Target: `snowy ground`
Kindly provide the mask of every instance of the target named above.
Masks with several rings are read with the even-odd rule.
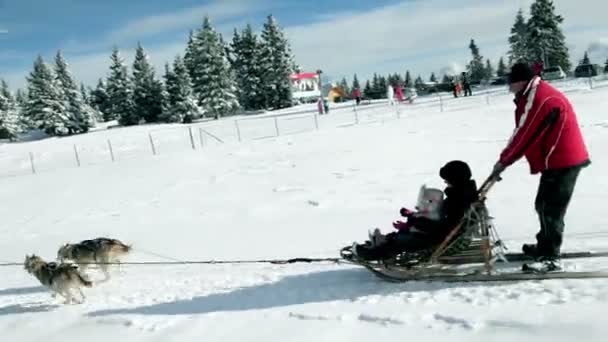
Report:
[[[396,110],[381,104],[359,113],[359,126],[350,107],[319,117],[319,130],[315,130],[313,117],[305,113],[298,118],[282,117],[279,122],[281,137],[261,139],[275,135],[274,119],[240,121],[242,140],[239,144],[233,119],[195,126],[196,150],[191,149],[187,129],[181,126],[121,128],[68,138],[0,145],[0,218],[0,262],[22,261],[26,253],[36,253],[51,261],[61,244],[99,236],[117,237],[135,246],[129,261],[160,261],[153,253],[180,260],[312,257],[335,257],[342,246],[365,237],[368,229],[378,226],[388,231],[401,206],[413,206],[420,185],[443,186],[436,170],[450,159],[468,160],[479,183],[486,177],[513,128],[511,96],[503,92],[454,100],[445,98],[443,113],[436,102],[421,100],[419,105],[401,107],[398,120]],[[82,305],[62,306],[20,267],[0,267],[0,335],[3,341],[106,341],[113,338],[126,341],[367,341],[438,340],[501,341],[525,340],[546,341],[604,341],[608,330],[601,315],[608,305],[607,280],[542,281],[501,284],[383,283],[361,269],[342,264],[287,265],[127,266],[113,272],[112,280],[86,291],[88,301]],[[565,88],[578,111],[594,164],[583,172],[568,215],[564,250],[608,250],[608,218],[604,216],[608,166],[605,149],[608,143],[607,88],[589,89],[578,83]],[[513,250],[533,239],[537,226],[533,203],[538,177],[529,176],[526,163],[520,162],[504,174],[505,179],[492,190],[488,204],[503,238]],[[567,266],[581,269],[608,268],[608,259],[569,262]],[[201,150],[198,127],[222,139],[223,144],[206,135]],[[32,176],[27,153],[34,152],[38,173]],[[159,155],[152,156],[147,138],[151,130]],[[111,163],[106,140],[111,139],[117,161]],[[82,167],[75,167],[73,146],[78,145]]]

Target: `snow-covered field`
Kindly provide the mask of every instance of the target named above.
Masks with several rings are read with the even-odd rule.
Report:
[[[51,261],[61,244],[101,236],[115,237],[133,244],[134,250],[128,261],[140,261],[314,257],[335,257],[342,246],[365,238],[369,228],[380,227],[388,232],[402,205],[413,206],[420,185],[443,186],[437,174],[440,166],[454,158],[469,162],[479,183],[485,179],[513,128],[511,96],[502,91],[457,100],[445,98],[443,113],[434,101],[401,106],[398,119],[396,109],[380,104],[358,113],[359,125],[350,106],[318,118],[318,131],[312,115],[277,118],[281,136],[276,137],[274,118],[239,121],[241,143],[233,119],[193,126],[196,150],[192,150],[187,128],[180,126],[150,126],[104,130],[77,137],[0,145],[0,262],[22,262],[26,253],[36,253]],[[3,341],[201,341],[437,341],[528,341],[605,341],[608,331],[603,315],[608,305],[607,280],[556,280],[503,284],[383,283],[361,268],[337,264],[257,265],[122,266],[110,281],[86,290],[86,304],[62,306],[20,267],[0,267],[0,335]],[[608,132],[608,87],[589,90],[583,83],[566,86],[581,121],[594,164],[583,172],[568,214],[564,250],[608,250],[608,219],[605,214]],[[529,175],[524,161],[510,168],[491,193],[488,204],[504,241],[516,252],[522,242],[532,241],[538,227],[533,206],[538,177]],[[565,266],[584,269],[608,268],[608,260],[568,261]],[[204,133],[204,148],[200,146],[199,128],[219,138],[224,144]],[[34,153],[37,173],[32,176],[28,152]],[[158,155],[151,154],[148,132],[153,135]],[[116,162],[110,160],[107,140],[112,141]],[[76,167],[73,145],[77,146],[82,167]]]

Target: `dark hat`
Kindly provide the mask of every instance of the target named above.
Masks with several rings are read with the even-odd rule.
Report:
[[[445,180],[449,183],[453,185],[457,185],[465,183],[471,179],[472,175],[471,171],[467,163],[458,160],[454,160],[449,162],[443,166],[440,170],[440,177]]]
[[[524,81],[530,81],[534,77],[534,73],[532,69],[528,63],[522,62],[518,62],[511,67],[511,71],[507,76],[509,84]]]

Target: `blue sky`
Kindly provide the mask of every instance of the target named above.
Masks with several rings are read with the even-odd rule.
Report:
[[[508,50],[506,39],[516,11],[521,7],[527,10],[532,0],[346,0],[301,1],[297,0],[168,0],[0,0],[0,77],[7,79],[13,88],[23,86],[33,60],[39,53],[49,61],[59,48],[63,51],[76,78],[90,85],[107,73],[111,47],[116,44],[130,64],[135,46],[140,40],[148,51],[152,62],[158,67],[183,51],[189,30],[199,27],[204,15],[208,14],[219,31],[230,37],[233,27],[241,27],[250,22],[258,29],[271,12],[284,28],[291,42],[298,63],[306,70],[323,69],[331,78],[350,77],[356,72],[364,79],[373,72],[404,72],[408,69],[427,78],[431,72],[459,71],[469,58],[468,41],[475,37],[484,56],[495,61]],[[608,57],[608,27],[605,23],[608,4],[601,0],[555,0],[557,10],[567,18],[563,26],[573,59],[578,60],[588,48],[601,63]]]

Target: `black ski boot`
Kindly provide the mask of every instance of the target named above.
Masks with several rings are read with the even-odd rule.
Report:
[[[528,257],[535,259],[537,258],[538,252],[537,245],[535,244],[523,244],[522,249],[523,254]]]
[[[552,258],[542,257],[537,259],[537,261],[530,263],[524,263],[522,266],[522,271],[526,273],[539,273],[560,272],[563,270],[561,262],[559,258]]]

